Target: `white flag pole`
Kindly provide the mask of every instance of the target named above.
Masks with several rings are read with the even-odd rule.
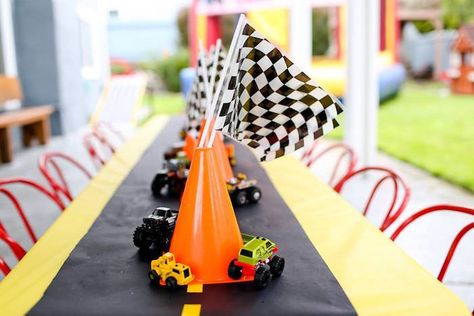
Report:
[[[243,14],[241,14],[237,25],[234,34],[224,66],[222,71],[222,75],[219,81],[217,88],[212,100],[212,103],[206,116],[206,121],[198,148],[202,148],[204,145],[206,139],[205,135],[207,135],[209,131],[210,123],[211,119],[216,107],[219,95],[222,89],[225,77],[230,64],[231,59],[234,54],[238,40],[240,37],[241,30],[245,22],[245,18]],[[210,142],[210,146],[206,146],[209,147],[213,145]],[[220,110],[221,105],[219,105]]]

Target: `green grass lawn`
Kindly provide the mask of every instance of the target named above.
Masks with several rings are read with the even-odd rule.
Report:
[[[168,115],[179,114],[184,113],[185,101],[181,93],[167,93],[163,94],[159,94],[153,95],[147,94],[144,98],[144,104],[152,107],[153,114],[164,114]]]
[[[378,136],[379,148],[391,155],[399,159],[410,163],[428,171],[433,174],[474,192],[474,96],[460,96],[450,95],[442,85],[434,83],[424,84],[419,84],[408,82],[403,88],[399,96],[383,104],[379,112],[379,125]],[[184,100],[181,94],[166,94],[154,96],[147,96],[145,102],[153,106],[154,113],[161,114],[175,114],[184,112]],[[342,138],[343,126],[330,133],[331,137]]]
[[[424,84],[419,84],[408,82],[403,88],[399,96],[381,105],[379,113],[378,144],[380,149],[397,158],[426,170],[434,175],[442,178],[474,192],[474,96],[468,96],[450,95],[442,85],[434,83]],[[342,127],[333,133],[332,137],[342,137]]]

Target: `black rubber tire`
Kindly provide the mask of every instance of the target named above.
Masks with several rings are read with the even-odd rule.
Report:
[[[177,281],[174,277],[169,277],[165,280],[166,286],[167,288],[172,291],[176,290],[177,286],[178,286]]]
[[[246,204],[247,204],[247,192],[243,191],[236,191],[234,194],[234,202],[235,206],[242,206]]]
[[[278,278],[276,277],[280,277],[283,272],[285,266],[285,262],[284,258],[280,257],[275,255],[276,256],[273,256],[269,264],[270,264],[270,269],[273,277]]]
[[[265,264],[266,265],[259,266],[255,272],[254,283],[257,289],[262,289],[267,287],[270,281],[271,277],[270,267],[269,266]]]
[[[152,193],[155,197],[159,197],[163,194],[161,192],[163,188],[167,185],[167,178],[165,175],[161,174],[157,174],[154,178],[151,184],[151,189]]]
[[[164,153],[164,160],[168,160],[172,159],[176,157],[175,153],[171,151],[168,151]]]
[[[248,193],[249,201],[252,203],[256,203],[260,200],[262,195],[261,190],[257,187],[253,187]]]
[[[168,252],[170,247],[170,238],[165,238],[161,244],[161,252]],[[172,236],[172,232],[170,235]]]
[[[151,284],[155,285],[159,285],[160,281],[160,277],[159,276],[156,272],[157,271],[152,270],[150,272],[149,270],[148,277],[149,279]]]
[[[241,278],[242,276],[242,267],[236,266],[235,263],[237,260],[238,259],[233,259],[230,263],[228,269],[228,273],[229,277],[235,280],[237,280]]]
[[[142,225],[136,228],[133,234],[133,242],[135,246],[141,249],[149,249],[152,244],[153,243],[145,238],[146,234],[146,228]]]
[[[180,197],[183,193],[185,188],[186,180],[187,179],[181,179],[177,181],[176,182],[175,188],[174,191],[176,192],[172,193],[176,196]]]

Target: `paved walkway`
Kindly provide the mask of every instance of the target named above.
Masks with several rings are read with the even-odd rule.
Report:
[[[451,241],[458,230],[473,219],[468,216],[461,214],[441,214],[431,216],[425,220],[417,223],[402,234],[396,242],[417,261],[436,276]],[[394,228],[405,218],[416,211],[427,206],[440,203],[461,205],[474,208],[474,195],[455,186],[435,178],[423,171],[381,153],[377,156],[377,165],[386,166],[398,172],[411,187],[412,195],[406,211],[393,226]],[[82,145],[82,131],[63,137],[56,137],[45,147],[36,147],[22,152],[16,153],[14,162],[7,165],[0,165],[0,177],[23,176],[45,183],[37,167],[38,156],[45,151],[61,150],[86,163],[89,170],[94,170],[91,162]],[[474,251],[474,237],[472,232],[465,237],[454,257],[450,268],[445,278],[445,283],[466,302],[470,308],[474,310]],[[40,236],[60,213],[53,204],[38,196],[33,190],[17,187],[14,191],[24,198],[22,202],[28,215],[32,220],[35,231]],[[31,243],[23,231],[21,224],[8,201],[4,198],[0,198],[1,219],[6,225],[12,236],[29,249]],[[360,201],[368,195],[367,186],[372,179],[366,178],[353,183],[344,190],[343,195],[356,209],[362,209]],[[375,224],[381,221],[383,214],[384,207],[387,203],[387,195],[376,196],[374,202],[375,206],[367,218]],[[70,167],[67,176],[71,182],[74,193],[77,195],[87,183],[83,176]],[[322,161],[312,170],[324,180],[328,175],[320,172],[330,166],[330,162]],[[16,261],[12,256],[4,255],[5,260],[13,266]],[[0,243],[0,254],[9,253],[4,245]],[[391,188],[387,187],[385,191],[390,192]],[[394,230],[389,228],[387,235]]]

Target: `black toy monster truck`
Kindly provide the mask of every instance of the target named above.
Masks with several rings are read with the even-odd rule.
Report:
[[[177,210],[172,210],[166,207],[158,207],[147,217],[143,218],[143,224],[136,228],[133,234],[133,242],[135,246],[141,249],[146,250],[150,248],[153,244],[158,249],[165,252],[169,250],[171,238],[174,231],[176,221],[178,214]]]
[[[163,167],[155,176],[151,184],[151,191],[155,197],[159,197],[166,194],[170,196],[180,196],[184,189],[187,177],[188,177],[188,170],[186,167],[185,163],[178,159],[171,159],[164,162]]]

